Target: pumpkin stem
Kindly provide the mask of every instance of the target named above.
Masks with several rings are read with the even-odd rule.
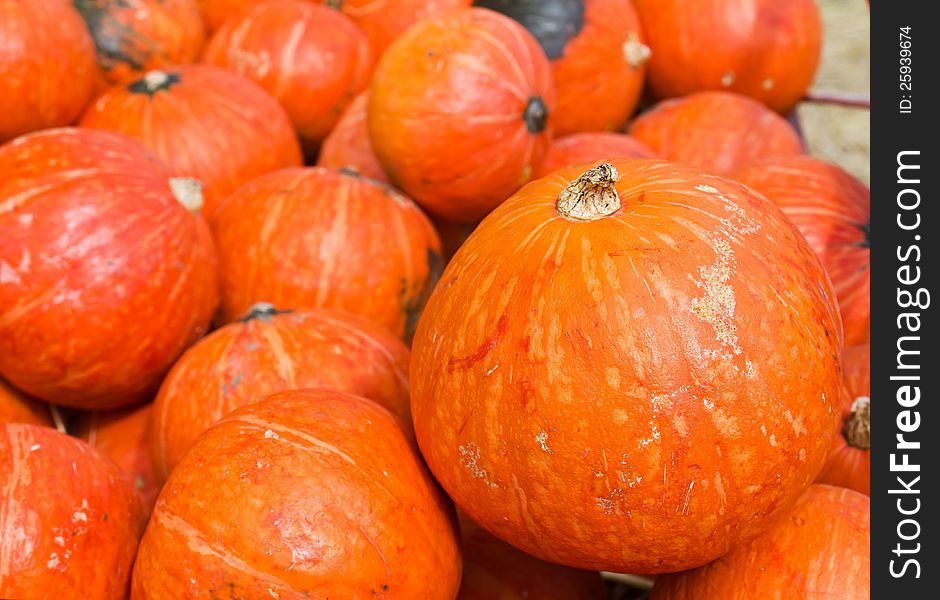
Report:
[[[327,0],[323,3],[328,7],[338,10],[342,9],[343,0]]]
[[[271,317],[281,314],[288,314],[293,311],[287,310],[278,310],[272,303],[264,302],[259,302],[252,305],[246,315],[238,320],[240,322],[247,322],[258,319],[263,320],[267,320]]]
[[[526,124],[528,131],[533,134],[541,134],[545,129],[548,113],[548,109],[542,98],[538,96],[534,96],[529,98],[527,105],[523,113],[523,119]]]
[[[194,178],[178,177],[169,178],[169,186],[173,195],[182,206],[192,213],[197,213],[201,210],[203,203],[202,182]]]
[[[631,32],[627,38],[623,45],[623,54],[628,64],[635,69],[640,67],[647,63],[651,56],[651,49],[646,45],[640,42],[636,32]]]
[[[846,420],[844,425],[843,434],[849,446],[864,450],[870,450],[870,397],[866,396],[859,396],[853,403],[851,409],[851,414]]]
[[[614,184],[618,181],[619,176],[615,168],[610,163],[604,163],[587,171],[571,182],[559,195],[556,208],[561,215],[570,220],[581,221],[591,221],[612,215],[621,209],[621,201]]]

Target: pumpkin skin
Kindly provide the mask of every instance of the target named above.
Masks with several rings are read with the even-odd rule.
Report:
[[[380,60],[371,83],[368,102],[368,125],[373,147],[390,180],[431,213],[448,220],[464,222],[479,220],[528,180],[541,161],[550,142],[551,118],[554,108],[554,93],[548,61],[534,38],[515,21],[485,8],[461,9],[415,25],[392,44]]]
[[[228,20],[242,15],[253,7],[265,1],[266,0],[196,0],[206,27],[209,33],[216,31]]]
[[[718,174],[727,174],[769,157],[799,155],[803,152],[802,143],[797,133],[787,121],[755,101],[743,96],[722,92],[702,92],[678,99],[661,102],[633,122],[630,133],[662,157],[672,161],[702,168]]]
[[[410,353],[402,341],[381,328],[353,315],[324,310],[295,313],[279,312],[269,305],[258,304],[242,319],[218,329],[188,350],[167,376],[156,399],[153,429],[153,461],[162,482],[200,434],[233,410],[272,393],[293,389],[318,387],[331,388],[369,398],[389,409],[410,426],[410,417],[407,374]]]
[[[319,153],[317,165],[329,168],[343,168],[355,170],[365,177],[390,184],[388,177],[374,152],[368,130],[367,119],[367,94],[360,94],[349,104],[332,130],[324,140]]]
[[[203,45],[205,33],[196,0],[72,0],[73,4],[82,16],[94,40],[102,84],[106,86],[142,76],[146,71],[195,61]]]
[[[611,158],[655,158],[656,154],[641,142],[627,134],[604,132],[587,132],[563,137],[554,140],[541,166],[536,172],[537,179],[564,167],[599,161]]]
[[[634,0],[651,52],[649,67],[649,88],[656,98],[670,98],[710,90],[724,90],[749,96],[780,113],[788,113],[804,95],[812,83],[820,60],[822,40],[822,23],[816,0],[704,0],[696,3],[694,11],[682,0]]]
[[[141,405],[103,412],[96,411],[81,413],[74,424],[76,436],[112,459],[120,468],[140,497],[146,516],[151,512],[159,490],[155,480],[150,450],[151,440],[152,402]]]
[[[362,29],[367,35],[371,45],[377,56],[381,55],[393,41],[414,24],[445,13],[454,9],[469,7],[472,0],[325,0],[326,5],[340,5],[343,12],[350,16]]]
[[[637,14],[630,0],[475,0],[474,5],[498,11],[518,21],[537,38],[550,61],[557,94],[556,108],[553,117],[554,132],[558,136],[587,131],[606,131],[620,129],[637,107],[643,87],[649,50],[644,44],[644,37]]]
[[[697,600],[703,598],[724,598],[730,600],[805,598],[840,598],[849,599],[870,597],[870,502],[868,497],[850,490],[823,485],[813,485],[802,495],[793,508],[766,532],[751,542],[735,549],[715,562],[695,570],[659,576],[650,596],[650,600]]]
[[[240,189],[221,206],[210,222],[220,260],[222,300],[220,316],[224,323],[243,316],[256,302],[268,302],[286,311],[327,308],[356,313],[410,341],[419,314],[441,271],[440,241],[432,225],[415,204],[391,188],[349,172],[317,168],[285,169],[257,179]]]
[[[736,172],[731,176],[761,193],[777,205],[799,229],[822,261],[835,287],[843,320],[846,346],[866,343],[870,337],[870,191],[864,184],[838,166],[806,156],[793,156],[769,159]]]
[[[8,383],[0,379],[0,423],[20,423],[52,427],[53,422],[49,407],[47,404],[29,398],[20,393]]]
[[[842,408],[842,434],[835,437],[829,458],[817,482],[851,489],[870,497],[870,398],[871,394],[870,375],[870,343],[848,347],[843,352],[844,377],[845,385]]]
[[[228,71],[207,65],[185,65],[166,71],[150,71],[142,78],[121,87],[115,87],[98,97],[82,117],[81,126],[117,131],[139,140],[168,165],[173,175],[198,178],[204,185],[203,215],[210,216],[217,205],[238,187],[256,177],[283,167],[298,166],[303,162],[300,146],[287,115],[277,101],[252,81]]]
[[[454,599],[460,580],[460,558],[453,510],[426,470],[396,416],[369,400],[333,390],[293,390],[269,396],[264,401],[240,408],[203,434],[174,470],[161,493],[141,544],[134,570],[132,597],[142,599],[191,597],[218,589],[233,597],[325,598]]]
[[[461,510],[494,535],[539,558],[584,569],[642,573],[674,571],[704,564],[763,531],[818,476],[837,428],[840,378],[841,326],[832,289],[820,263],[794,226],[769,202],[735,182],[661,160],[617,160],[582,174],[582,167],[568,167],[526,186],[483,221],[451,260],[428,303],[414,338],[410,376],[412,411],[417,439],[430,469]]]
[[[210,40],[204,56],[205,62],[228,69],[252,79],[277,98],[290,117],[307,151],[313,153],[336,123],[342,111],[354,96],[366,88],[374,64],[366,36],[349,18],[335,10],[303,0],[269,0],[254,7],[240,17],[228,20]]]
[[[5,492],[0,502],[0,530],[6,534],[0,538],[0,598],[87,598],[97,600],[122,600],[126,595],[138,539],[143,531],[144,515],[137,495],[113,462],[83,442],[50,428],[23,424],[0,424],[0,486]]]
[[[94,44],[81,18],[66,0],[0,0],[0,81],[0,144],[23,134],[42,129],[67,125],[76,119],[93,94],[96,70]]]
[[[29,134],[0,147],[0,283],[0,374],[25,393],[56,404],[88,409],[114,408],[144,399],[154,392],[163,376],[182,351],[205,333],[218,303],[216,262],[210,233],[204,221],[181,204],[186,201],[195,211],[199,199],[187,196],[158,161],[137,142],[113,133],[83,129],[57,129]]]

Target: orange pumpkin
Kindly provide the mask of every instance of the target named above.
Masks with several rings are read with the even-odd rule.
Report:
[[[58,129],[29,134],[0,147],[0,258],[0,374],[27,394],[62,405],[92,409],[110,408],[133,403],[153,393],[168,368],[188,345],[205,333],[218,303],[216,264],[210,232],[197,213],[199,199],[189,180],[171,179],[166,169],[143,146],[119,134],[85,129]]]
[[[365,598],[441,600],[455,598],[460,579],[460,558],[452,509],[426,470],[396,416],[369,400],[333,390],[295,390],[268,396],[264,401],[240,408],[203,434],[174,470],[161,493],[141,544],[133,576],[132,597],[140,599],[193,597],[218,592],[240,598]]]
[[[144,515],[137,495],[113,462],[86,444],[51,428],[22,424],[0,424],[0,489],[4,490],[0,505],[0,598],[89,598],[105,600],[125,599],[137,543],[144,526]]]
[[[48,404],[28,398],[20,393],[6,382],[0,379],[0,423],[21,423],[48,426],[52,427],[53,421]]]
[[[603,131],[620,129],[637,106],[644,83],[649,50],[644,44],[644,37],[635,9],[629,0],[475,0],[474,5],[496,10],[518,21],[535,36],[551,61],[557,94],[556,108],[553,117],[553,127],[557,136],[586,131]]]
[[[156,399],[153,429],[153,458],[160,480],[164,480],[200,434],[233,410],[271,393],[300,388],[327,387],[367,397],[390,409],[411,427],[407,375],[409,352],[401,341],[380,327],[349,314],[323,310],[295,313],[278,311],[269,305],[258,304],[242,319],[216,330],[185,353],[167,376]]]
[[[311,152],[315,151],[337,121],[342,111],[354,96],[366,88],[374,64],[366,35],[346,16],[335,10],[303,0],[268,0],[252,8],[239,17],[228,20],[214,35],[207,46],[204,59],[208,63],[231,70],[252,79],[277,98],[290,117],[306,149]]]
[[[781,113],[788,113],[803,96],[813,81],[820,58],[822,35],[821,17],[815,0],[697,0],[693,10],[685,0],[634,0],[651,50],[649,69],[649,85],[654,97],[667,98],[710,90],[724,90],[746,95]]]
[[[838,426],[841,332],[834,293],[821,265],[796,228],[772,204],[736,182],[661,160],[616,160],[581,173],[581,167],[568,167],[525,187],[483,220],[450,262],[425,309],[414,340],[410,373],[412,412],[418,442],[430,468],[461,510],[491,533],[538,558],[585,569],[636,572],[673,571],[705,564],[766,529],[819,474]]]
[[[848,488],[870,496],[870,439],[871,435],[870,398],[871,394],[870,375],[870,343],[846,348],[843,355],[845,390],[843,395],[842,412],[843,424],[841,434],[835,438],[827,463],[817,482]]]
[[[82,117],[81,126],[117,131],[138,139],[169,166],[174,175],[198,178],[203,182],[205,195],[203,213],[208,216],[222,200],[241,185],[262,174],[284,167],[301,165],[302,158],[299,144],[287,114],[274,98],[248,79],[216,67],[201,65],[187,65],[164,71],[150,71],[143,77],[125,86],[113,88],[99,97]]]
[[[349,104],[332,130],[324,140],[319,153],[317,165],[330,168],[345,168],[355,170],[365,177],[388,183],[388,178],[373,149],[367,126],[367,94],[360,94]]]
[[[76,119],[93,94],[96,70],[94,44],[81,18],[66,0],[0,0],[0,105],[0,143],[32,131],[71,124]]]
[[[554,93],[548,61],[535,39],[516,21],[487,9],[473,8],[457,10],[414,26],[391,45],[380,61],[371,84],[368,103],[368,125],[373,146],[390,179],[431,213],[446,219],[465,222],[479,220],[527,181],[541,161],[550,142],[550,119],[554,106]]]
[[[282,309],[334,308],[358,314],[409,340],[425,302],[441,271],[440,241],[432,225],[415,204],[386,185],[364,179],[351,171],[336,171],[317,167],[284,170],[256,179],[231,196],[217,211],[211,223],[219,255],[222,293],[221,319],[226,323],[244,315],[256,302],[269,302]]]
[[[698,167],[720,174],[725,174],[770,157],[799,155],[803,150],[802,143],[797,133],[788,122],[759,103],[744,96],[722,92],[702,92],[678,99],[661,102],[635,120],[630,129],[630,133],[662,157],[672,161]]]
[[[733,177],[763,194],[780,208],[800,230],[824,264],[837,292],[847,345],[862,344],[870,339],[870,191],[865,185],[838,166],[805,156],[792,156],[770,159],[733,173]]]
[[[76,436],[112,459],[121,469],[141,498],[145,514],[150,515],[159,490],[156,483],[150,454],[151,438],[152,404],[148,403],[142,405],[104,412],[94,411],[80,414],[74,424]]]
[[[720,598],[730,600],[780,600],[794,598],[834,598],[857,599],[870,598],[870,502],[868,497],[850,490],[823,485],[813,485],[800,498],[794,507],[766,532],[751,542],[737,548],[709,565],[682,573],[659,576],[650,596],[650,600],[699,600],[703,598]]]
[[[442,14],[454,9],[469,7],[472,0],[319,0],[328,5],[339,6],[343,12],[350,16],[366,33],[377,56],[381,54],[396,38],[413,25],[419,22]]]
[[[113,84],[142,76],[146,71],[195,61],[204,41],[205,32],[196,0],[72,0],[73,4],[82,16],[94,39],[103,84]]]
[[[566,136],[554,140],[541,166],[536,172],[536,177],[542,177],[564,167],[615,158],[654,158],[656,154],[641,142],[631,136],[619,133],[599,132],[589,132]]]

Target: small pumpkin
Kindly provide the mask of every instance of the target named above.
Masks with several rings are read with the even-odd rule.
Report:
[[[480,8],[460,9],[415,25],[393,43],[380,60],[370,87],[368,103],[368,125],[373,147],[391,181],[430,212],[444,219],[463,222],[479,220],[526,182],[542,160],[550,142],[550,122],[554,107],[554,93],[548,61],[535,39],[517,22],[496,12]]]
[[[123,600],[126,596],[137,544],[145,522],[139,498],[113,462],[85,443],[50,428],[26,424],[0,423],[0,489],[5,490],[0,500],[0,564],[0,598],[91,598],[105,600]]]
[[[586,131],[604,131],[620,129],[637,107],[643,87],[649,55],[637,14],[630,0],[475,0],[474,5],[498,11],[520,22],[536,38],[551,61],[557,96],[553,125],[556,135],[564,135]]]
[[[388,183],[388,177],[374,152],[368,130],[367,119],[367,94],[360,94],[347,106],[334,127],[324,140],[319,153],[317,166],[339,169],[343,168],[355,170],[364,177]]]
[[[616,158],[653,158],[657,155],[643,143],[627,134],[607,132],[588,132],[565,136],[554,140],[542,164],[536,173],[536,177],[543,177],[563,167]]]
[[[285,169],[256,179],[230,196],[210,220],[220,261],[222,303],[220,315],[223,322],[230,322],[246,314],[255,302],[268,302],[286,311],[328,307],[358,314],[410,340],[416,321],[441,271],[440,240],[431,223],[415,204],[388,186],[361,177],[358,173],[317,168]]]
[[[376,401],[403,419],[411,431],[407,374],[409,353],[402,341],[381,328],[353,315],[325,310],[294,312],[279,311],[267,304],[257,304],[241,319],[215,331],[188,350],[168,374],[155,401],[152,443],[153,460],[160,480],[164,480],[200,434],[233,410],[264,396],[289,389],[327,387],[363,396]]]
[[[229,20],[214,34],[207,47],[204,58],[205,62],[233,71],[252,79],[277,98],[290,117],[307,151],[313,154],[336,123],[347,104],[367,86],[374,63],[366,36],[349,18],[335,10],[303,0],[268,0],[250,9],[241,16]]]
[[[0,269],[0,374],[27,394],[57,404],[86,409],[112,408],[140,401],[155,391],[164,374],[186,347],[205,333],[218,303],[216,261],[209,229],[197,213],[200,200],[195,182],[171,178],[165,167],[139,143],[122,135],[96,130],[65,128],[28,134],[0,147]]]
[[[0,423],[21,423],[48,426],[53,426],[53,420],[48,404],[29,398],[19,392],[8,383],[0,378]]]
[[[527,185],[482,222],[451,260],[424,311],[413,343],[410,375],[412,412],[417,440],[430,469],[461,510],[489,532],[537,558],[584,569],[629,572],[666,572],[703,565],[764,531],[820,473],[838,427],[841,333],[834,293],[821,264],[798,231],[774,205],[737,182],[660,160],[614,160],[583,172],[572,166]]]
[[[172,473],[162,491],[141,543],[133,574],[132,597],[141,599],[193,597],[223,589],[227,596],[245,598],[364,598],[450,600],[457,595],[461,568],[454,511],[424,467],[400,420],[372,401],[333,390],[293,390],[269,396],[259,402],[236,410],[201,436]]]
[[[720,598],[731,600],[810,598],[834,598],[857,599],[870,597],[870,502],[868,497],[851,490],[824,485],[813,485],[800,497],[795,506],[767,531],[756,539],[733,550],[714,562],[697,569],[658,577],[649,600],[698,600],[704,598]]]
[[[736,172],[731,176],[761,193],[777,205],[800,230],[824,264],[837,292],[844,328],[846,345],[862,344],[870,339],[870,191],[864,184],[838,166],[807,156],[790,156],[765,160]]]
[[[81,18],[69,3],[63,0],[0,0],[0,105],[0,144],[23,134],[42,129],[67,125],[74,121],[91,98],[94,91],[96,72],[94,44]]]
[[[195,61],[202,47],[205,33],[196,0],[72,0],[73,4],[82,16],[94,39],[102,83],[108,85],[141,77],[146,71]]]
[[[663,158],[701,168],[720,174],[726,174],[764,159],[772,157],[798,155],[804,151],[798,134],[787,121],[759,103],[744,96],[723,92],[701,92],[678,99],[663,101],[638,117],[630,127],[630,133]]]
[[[381,55],[394,40],[410,27],[419,22],[445,13],[451,10],[468,7],[472,0],[319,0],[328,5],[337,6],[354,20],[365,32],[377,56]]]
[[[699,0],[692,11],[685,0],[634,0],[652,53],[649,65],[649,87],[656,98],[676,97],[709,90],[724,90],[749,96],[780,113],[786,113],[793,109],[812,84],[820,59],[822,40],[822,22],[816,0]]]
[[[283,167],[298,166],[303,162],[300,146],[287,114],[277,101],[252,81],[220,68],[204,65],[186,65],[163,71],[152,71],[128,84],[113,88],[98,97],[81,118],[81,126],[116,131],[137,139],[167,164],[175,176],[198,178],[204,185],[203,214],[209,216],[220,202],[241,185],[260,175]]]

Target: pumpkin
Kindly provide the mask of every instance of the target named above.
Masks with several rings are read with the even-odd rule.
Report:
[[[823,485],[813,485],[800,498],[794,507],[766,532],[751,542],[735,549],[711,564],[688,572],[658,576],[650,600],[698,600],[702,598],[721,598],[729,600],[804,598],[838,598],[853,599],[870,597],[870,502],[868,497],[850,490]]]
[[[36,130],[66,125],[74,121],[91,98],[94,88],[96,70],[94,44],[81,18],[65,0],[0,0],[0,125],[0,144],[20,135]]]
[[[870,343],[849,347],[844,350],[843,357],[845,389],[843,394],[841,435],[835,437],[828,461],[817,480],[818,482],[851,489],[870,496],[870,452],[871,422],[870,399],[871,395],[870,372]]]
[[[674,571],[705,564],[766,529],[819,474],[837,429],[842,339],[833,290],[817,257],[776,206],[736,182],[662,160],[614,160],[588,170],[571,166],[526,186],[482,221],[451,261],[429,300],[414,339],[410,375],[412,412],[417,439],[429,467],[460,509],[489,532],[537,558],[584,569],[642,573]]]
[[[656,98],[676,97],[709,90],[724,90],[749,96],[780,113],[788,113],[805,94],[813,81],[820,59],[822,39],[822,24],[816,0],[699,0],[692,11],[685,0],[634,0],[651,52],[649,67],[649,88]]]
[[[84,441],[109,457],[120,467],[125,477],[139,494],[146,514],[151,512],[159,490],[155,480],[150,450],[151,438],[152,404],[146,403],[141,405],[109,411],[90,411],[82,413],[77,417],[74,425],[76,437]]]
[[[631,134],[663,158],[723,174],[742,168],[766,158],[802,154],[803,148],[799,135],[788,122],[759,103],[744,96],[723,92],[701,92],[683,98],[661,102],[635,120],[630,129]]]
[[[452,509],[426,470],[396,416],[369,400],[334,390],[292,390],[269,396],[260,402],[240,408],[204,433],[173,471],[161,493],[141,543],[133,575],[132,596],[139,599],[192,597],[219,592],[231,597],[435,599],[454,599],[460,580],[460,557]]]
[[[26,397],[0,378],[0,423],[23,423],[37,425],[52,426],[53,422],[51,413],[48,405]]]
[[[367,126],[367,96],[361,93],[347,106],[334,127],[324,140],[319,153],[317,165],[330,168],[343,168],[355,170],[365,177],[388,183],[388,178],[373,149]]]
[[[620,129],[637,106],[643,87],[649,55],[636,11],[629,0],[475,0],[474,5],[496,10],[518,21],[534,35],[551,61],[557,96],[553,125],[556,135],[564,135],[585,131],[603,131]]]
[[[302,161],[300,146],[287,115],[275,99],[253,82],[229,71],[206,65],[186,65],[163,71],[151,71],[135,82],[108,90],[92,104],[81,119],[81,126],[118,131],[139,140],[167,164],[174,175],[199,178],[204,186],[203,214],[208,216],[222,200],[241,185],[258,176],[283,167],[299,166]]]
[[[105,600],[125,599],[137,543],[144,526],[144,517],[139,498],[113,462],[83,442],[48,427],[9,423],[0,425],[0,487],[4,492],[0,500],[0,580],[0,598],[89,598]]]
[[[269,302],[282,309],[332,308],[359,314],[409,340],[421,310],[441,271],[440,241],[431,223],[412,202],[386,185],[368,180],[351,171],[336,171],[318,167],[282,170],[254,180],[229,197],[210,221],[219,254],[221,279],[221,318],[226,323],[242,316],[257,302]]]
[[[492,536],[460,513],[459,518],[464,559],[461,587],[457,600],[518,600],[548,598],[562,598],[566,600],[602,600],[607,598],[604,585],[598,573],[579,570],[542,561],[526,554]]]
[[[654,158],[655,153],[638,140],[626,134],[606,132],[587,132],[558,138],[554,140],[541,166],[536,172],[536,177],[543,177],[563,167],[601,161],[610,158]]]
[[[240,16],[252,8],[252,7],[266,0],[196,0],[204,22],[209,32],[213,32],[220,28],[228,19]]]
[[[459,248],[466,240],[478,223],[460,223],[432,217],[432,221],[441,239],[442,249],[442,257],[445,264],[450,260]]]
[[[761,193],[777,205],[800,230],[824,264],[837,292],[847,345],[862,344],[870,339],[870,191],[864,184],[838,166],[805,156],[792,156],[769,159],[736,172],[731,176]]]
[[[138,78],[148,70],[192,62],[197,58],[203,43],[205,33],[196,0],[72,0],[73,4],[82,16],[94,39],[102,82],[106,85]]]
[[[187,351],[167,376],[156,399],[152,451],[159,478],[164,481],[199,434],[233,410],[264,396],[289,389],[327,387],[367,397],[391,410],[410,426],[410,418],[407,375],[409,352],[402,342],[383,329],[353,315],[325,310],[293,313],[278,311],[270,305],[257,304],[244,318],[218,329]]]
[[[326,5],[338,6],[358,24],[366,34],[377,56],[384,52],[391,42],[415,23],[440,15],[453,9],[469,7],[472,0],[322,0]]]
[[[229,20],[214,34],[207,47],[204,58],[205,62],[234,71],[255,81],[277,98],[290,117],[307,151],[314,152],[337,121],[342,111],[354,96],[366,88],[372,70],[373,62],[366,35],[346,16],[335,10],[303,0],[269,0],[250,9],[244,15]]]
[[[554,93],[548,61],[534,38],[523,27],[511,19],[485,8],[460,9],[415,25],[391,45],[378,64],[370,87],[368,103],[368,125],[373,147],[390,180],[430,212],[442,218],[464,222],[479,220],[528,180],[541,161],[550,142],[550,119],[554,106]]]

